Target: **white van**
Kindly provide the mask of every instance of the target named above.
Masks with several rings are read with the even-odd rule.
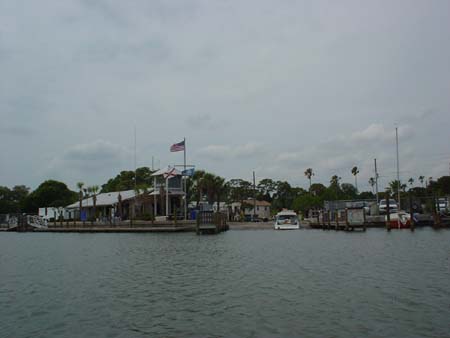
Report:
[[[385,199],[381,199],[379,203],[379,213],[382,214],[386,214],[387,210],[387,202]],[[398,208],[397,203],[395,200],[391,199],[389,201],[389,212],[392,213],[396,213],[398,212]]]

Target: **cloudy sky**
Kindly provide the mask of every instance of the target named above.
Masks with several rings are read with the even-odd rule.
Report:
[[[83,0],[0,0],[0,185],[25,184],[33,188],[47,178],[63,180],[73,189],[77,181],[99,185],[122,170],[134,168],[134,127],[137,132],[137,165],[151,167],[152,155],[160,166],[183,163],[182,153],[169,153],[169,146],[187,137],[188,163],[226,177],[251,179],[253,169],[259,179],[266,177],[286,180],[295,185],[307,186],[304,169],[312,167],[315,173],[314,181],[328,183],[331,175],[338,174],[346,182],[354,182],[350,170],[355,165],[360,167],[360,188],[369,189],[367,181],[373,174],[373,159],[377,157],[382,186],[395,177],[395,126],[399,127],[401,176],[405,179],[421,175],[437,177],[449,173],[450,148],[450,0],[308,1],[143,0],[139,1]]]

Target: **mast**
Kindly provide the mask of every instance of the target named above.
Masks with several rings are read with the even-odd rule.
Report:
[[[379,176],[377,170],[377,161],[375,157],[374,161],[375,173],[375,181],[376,195],[376,199],[377,205],[379,204],[378,189],[378,178]]]
[[[398,192],[397,196],[398,200],[398,209],[400,209],[400,191],[401,185],[400,178],[399,159],[399,148],[398,133],[398,129],[397,127],[395,128],[396,132],[396,146],[397,164],[397,172]]]
[[[182,174],[183,183],[183,187],[185,195],[184,196],[184,219],[187,220],[187,185],[186,183],[187,179],[188,178],[183,175]],[[186,176],[186,139],[184,136],[184,173]]]

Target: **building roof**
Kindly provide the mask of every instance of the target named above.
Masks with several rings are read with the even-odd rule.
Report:
[[[257,207],[258,206],[271,206],[271,203],[263,200],[256,200],[256,204],[255,202],[254,199],[248,199],[244,201],[243,200],[243,204],[248,205],[252,207],[253,207],[255,203]]]
[[[128,191],[111,192],[98,194],[97,197],[96,206],[109,206],[118,203],[118,197],[120,193],[122,200],[123,201],[127,200],[136,196],[135,190],[126,190]],[[93,206],[93,200],[92,196],[87,198],[83,199],[82,203],[83,207],[88,207]],[[70,209],[79,208],[79,201],[78,201],[66,207],[66,208]]]
[[[173,170],[174,170],[174,172],[177,176],[181,176],[183,174],[180,171],[173,167],[168,166],[165,168],[160,169],[151,175],[152,176],[161,176]]]
[[[171,189],[169,188],[168,194],[172,196],[179,195],[181,196],[186,194],[181,190],[175,189]],[[148,195],[153,196],[159,196],[160,194],[159,190],[155,190]]]

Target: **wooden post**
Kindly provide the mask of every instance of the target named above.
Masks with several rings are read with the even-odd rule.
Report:
[[[345,230],[348,231],[349,231],[349,227],[348,212],[348,208],[345,208]]]
[[[435,194],[433,194],[433,206],[434,222],[434,226],[436,227],[440,227],[441,224],[440,219],[440,210],[438,201]]]
[[[336,225],[335,229],[337,232],[339,225],[339,210],[336,210],[335,216],[336,218]]]
[[[413,231],[415,230],[415,223],[414,219],[413,206],[412,194],[413,193],[409,192],[409,199],[410,217],[410,230]]]
[[[366,231],[366,212],[364,207],[363,210],[363,231]]]
[[[385,198],[386,200],[386,227],[388,231],[391,231],[390,218],[390,206],[389,201],[390,195],[389,197],[389,193],[387,190]]]

